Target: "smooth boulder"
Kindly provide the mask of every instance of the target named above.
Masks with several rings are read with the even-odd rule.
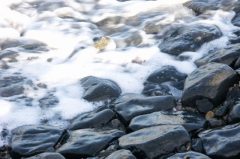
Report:
[[[226,64],[230,66],[233,66],[235,62],[236,62],[240,55],[240,45],[238,44],[233,44],[235,45],[230,45],[222,49],[215,51],[212,53],[210,53],[195,61],[195,63],[198,67],[211,62],[214,62]]]
[[[58,152],[65,156],[66,158],[77,159],[84,157],[93,157],[97,155],[100,151],[105,149],[109,144],[123,135],[125,133],[119,130],[112,130],[100,131],[92,129],[79,129],[81,130],[77,130],[70,133],[70,136],[66,143],[61,146],[57,151]]]
[[[108,159],[136,159],[136,157],[130,152],[132,151],[126,150],[119,150],[112,153],[112,154],[105,158]]]
[[[224,100],[228,90],[232,84],[233,85],[237,80],[237,74],[232,68],[225,64],[213,63],[209,63],[198,68],[190,74],[187,78],[185,82],[183,94],[182,98],[182,102],[183,106],[197,107],[198,110],[205,112],[209,111],[209,109],[211,110],[213,106],[220,104]]]
[[[16,157],[16,158],[21,157],[27,157],[35,155],[40,153],[47,152],[51,152],[55,150],[55,147],[63,136],[64,136],[65,132],[65,130],[51,126],[30,125],[25,125],[27,126],[21,126],[16,128],[11,131],[12,135],[10,141],[10,145],[12,149],[11,154],[13,158]]]
[[[112,110],[108,109],[103,110],[98,112],[90,112],[82,114],[81,114],[71,121],[70,129],[72,130],[88,128],[96,128],[101,127],[105,125],[112,120],[115,115],[115,114]]]
[[[24,159],[65,159],[64,156],[61,155],[61,154],[53,152],[45,152],[47,153],[43,153],[27,158]]]
[[[168,159],[212,159],[207,156],[203,154],[197,152],[191,151],[187,151],[189,152],[182,153],[178,153],[172,156],[167,158]]]
[[[217,129],[207,130],[202,132],[198,135],[200,138],[203,144],[204,151],[207,153],[205,154],[213,158],[226,159],[232,159],[239,158],[240,156],[240,148],[239,150],[240,142],[240,126],[239,124],[235,124],[233,125],[228,125],[224,127]]]
[[[135,131],[136,130],[148,127],[160,125],[182,125],[187,131],[197,130],[204,127],[206,120],[198,114],[190,112],[182,111],[177,112],[171,111],[159,111],[161,112],[156,112],[144,115],[141,115],[136,117],[132,119],[129,125],[129,127],[130,129]]]
[[[162,41],[159,45],[159,47],[162,52],[177,56],[183,52],[188,51],[195,51],[200,48],[203,44],[218,38],[222,36],[222,34],[220,30],[217,26],[208,24],[191,24],[189,25],[174,25],[169,28],[163,33],[163,37]]]
[[[114,105],[114,109],[116,112],[120,117],[123,122],[128,123],[129,123],[131,119],[137,116],[150,113],[157,111],[166,110],[171,110],[176,104],[175,100],[173,96],[162,96],[150,97],[146,97],[141,95],[135,94],[124,94],[115,101]]]
[[[114,98],[117,98],[121,93],[121,89],[117,84],[117,83],[111,80],[92,76],[88,76],[83,78],[80,80],[80,83],[84,90],[83,94],[83,98],[88,101],[95,101],[106,100]]]
[[[168,153],[174,152],[179,149],[186,145],[189,141],[190,143],[190,138],[188,133],[182,126],[176,125],[165,125],[161,126],[158,126],[146,128],[142,129],[126,135],[119,138],[119,143],[120,147],[144,153],[145,157],[146,158],[153,159],[160,156],[170,154]],[[143,158],[144,156],[140,156]]]

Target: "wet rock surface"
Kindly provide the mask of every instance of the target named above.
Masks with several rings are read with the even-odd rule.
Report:
[[[115,130],[97,131],[93,129],[80,129],[82,130],[77,130],[70,133],[70,136],[66,143],[61,146],[57,151],[58,152],[65,156],[66,158],[70,158],[75,159],[83,157],[92,157],[97,155],[100,151],[104,149],[112,142],[121,136],[125,133],[119,130]]]
[[[24,86],[22,85],[26,84],[26,78],[21,76],[15,75],[17,76],[9,76],[1,77],[0,80],[0,96],[5,97],[9,97],[22,94],[24,91]]]
[[[27,126],[22,126],[17,128],[12,131],[12,135],[10,143],[12,150],[11,149],[11,154],[13,158],[26,157],[38,154],[44,152],[50,152],[55,150],[55,147],[61,139],[65,131],[63,129],[52,127],[54,126],[40,126],[31,125]]]
[[[178,153],[172,156],[167,158],[168,159],[188,159],[186,158],[193,159],[210,159],[209,157],[203,154],[197,152],[191,151],[184,153]]]
[[[141,115],[136,117],[132,119],[130,124],[129,125],[130,129],[135,130],[136,130],[148,127],[160,125],[182,125],[186,130],[190,131],[197,130],[203,128],[206,121],[205,120],[201,115],[195,113],[189,112],[180,111],[178,112],[167,112],[161,111],[163,112],[156,112],[144,115]]]
[[[236,45],[230,45],[223,49],[215,51],[215,52],[207,54],[209,55],[204,56],[201,58],[195,61],[195,63],[198,67],[208,63],[210,62],[214,62],[226,64],[230,66],[234,66],[234,64],[237,60],[239,58],[240,52],[240,45],[238,44],[234,44]]]
[[[65,159],[61,154],[52,152],[47,152],[49,153],[43,153],[32,157],[26,158],[24,159]]]
[[[126,150],[119,150],[117,151],[116,151],[107,157],[106,159],[136,159],[136,157],[130,152],[132,151]]]
[[[208,108],[210,109],[213,107],[212,104],[214,105],[219,104],[223,101],[228,89],[235,83],[237,79],[236,72],[228,66],[224,64],[213,63],[209,63],[197,69],[188,76],[185,82],[183,95],[182,100],[183,105],[186,106],[197,107],[199,111],[200,110],[204,111],[209,111]]]
[[[193,25],[178,25],[173,27],[173,26],[166,30],[163,34],[163,39],[159,46],[159,47],[163,53],[164,52],[173,55],[178,55],[186,51],[195,51],[201,47],[201,45],[205,43],[218,38],[222,36],[222,35],[221,31],[217,27],[213,25],[199,24],[195,24]]]
[[[91,112],[83,114],[80,115],[75,118],[71,123],[70,129],[73,130],[87,128],[97,128],[102,127],[108,123],[114,118],[115,114],[112,110],[108,109],[103,110],[98,112]]]
[[[165,125],[163,126],[159,126],[147,128],[142,129],[126,135],[119,138],[119,143],[120,147],[125,148],[131,149],[136,151],[141,152],[148,158],[152,159],[162,155],[164,155],[172,152],[187,144],[190,140],[189,136],[187,132],[182,126],[170,125]],[[174,140],[177,139],[179,140]]]
[[[175,100],[173,96],[165,96],[149,97],[145,97],[140,95],[134,94],[124,94],[117,99],[114,104],[114,109],[120,117],[122,121],[126,123],[130,122],[131,119],[137,116],[150,113],[157,111],[164,110],[171,110],[176,104]]]
[[[236,125],[229,125],[218,129],[208,130],[205,131],[200,133],[199,136],[202,141],[204,150],[208,156],[209,156],[213,158],[223,158],[225,159],[239,158],[240,152],[238,148],[239,146],[239,134],[240,136],[239,130],[240,128],[239,124],[234,124]]]
[[[121,88],[113,81],[106,79],[99,78],[97,77],[89,76],[80,80],[81,85],[83,88],[84,89],[83,98],[89,101],[94,101],[105,100],[113,98],[117,98],[121,93]]]

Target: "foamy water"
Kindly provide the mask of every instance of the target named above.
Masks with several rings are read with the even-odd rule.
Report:
[[[28,2],[34,2],[34,0],[2,0],[0,8],[0,39],[11,38],[18,38],[22,35],[23,37],[38,40],[47,44],[49,51],[39,53],[31,52],[33,53],[20,52],[17,58],[18,62],[8,63],[10,67],[8,70],[1,70],[1,76],[6,76],[18,73],[32,80],[34,85],[41,83],[47,84],[47,89],[44,88],[34,89],[26,85],[24,96],[33,99],[31,106],[26,105],[25,101],[20,99],[16,100],[17,96],[6,98],[0,97],[0,129],[6,128],[11,129],[24,124],[36,124],[41,122],[47,120],[48,124],[57,125],[64,127],[68,125],[68,120],[81,113],[92,110],[103,103],[91,103],[81,99],[82,89],[78,82],[81,78],[91,75],[113,80],[118,83],[124,93],[141,93],[143,87],[143,83],[148,75],[155,70],[165,65],[173,65],[180,71],[186,73],[192,72],[196,67],[193,62],[205,54],[211,49],[224,47],[232,33],[236,28],[230,22],[235,13],[219,10],[210,12],[208,20],[198,19],[194,16],[193,12],[182,5],[187,0],[149,1],[139,0],[120,2],[113,0],[78,0],[78,2],[73,0],[54,0],[57,2],[63,2],[65,6],[43,11],[37,11],[38,6],[33,7],[29,7]],[[223,36],[220,38],[205,44],[196,52],[188,52],[182,53],[191,57],[188,61],[179,61],[174,57],[161,52],[158,47],[160,40],[151,34],[145,32],[144,26],[151,21],[156,21],[160,25],[170,25],[173,23],[204,23],[217,25],[223,31]],[[116,45],[118,39],[125,36],[134,31],[138,31],[142,39],[141,45],[136,46]],[[106,35],[112,39],[111,44],[108,49],[100,52],[95,48],[93,38]],[[59,100],[58,104],[49,108],[40,108],[38,100],[47,95],[51,91]],[[120,16],[124,22],[119,24],[110,21],[108,27],[114,29],[121,28],[113,33],[111,33],[95,25],[106,18]],[[143,62],[134,64],[132,61],[137,59]],[[22,4],[12,8],[14,4]],[[35,60],[28,60],[30,56]],[[125,22],[130,24],[124,26]],[[48,59],[53,59],[49,63]],[[4,143],[0,142],[0,146]]]

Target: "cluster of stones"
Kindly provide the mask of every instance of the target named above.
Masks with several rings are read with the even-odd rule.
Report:
[[[180,72],[174,66],[164,66],[152,72],[145,80],[142,94],[123,93],[117,83],[111,80],[92,76],[85,77],[79,81],[79,86],[84,90],[82,98],[90,102],[105,101],[105,105],[91,112],[81,114],[71,120],[68,129],[45,125],[26,125],[15,128],[11,133],[8,151],[12,159],[77,159],[82,158],[133,159],[139,158],[154,159],[162,158],[171,159],[184,159],[188,158],[195,159],[231,159],[240,157],[240,124],[240,105],[239,101],[240,93],[239,78],[240,56],[240,39],[230,39],[227,47],[210,52],[205,56],[195,61],[197,69],[188,75]],[[187,24],[181,25],[177,24],[165,30],[162,41],[159,45],[160,51],[179,57],[184,51],[196,51],[205,43],[221,37],[222,33],[217,26],[208,24]],[[240,8],[238,3],[225,5],[226,1],[222,0],[208,0],[204,1],[198,0],[193,0],[184,4],[195,11],[199,16],[208,10],[224,9],[228,10],[232,9],[237,13],[231,22],[235,25],[240,27]],[[0,76],[0,97],[7,97],[23,94],[24,89],[23,85],[32,85],[25,77],[17,76]],[[17,41],[1,45],[0,59],[14,57],[18,53],[4,49],[11,47],[6,44],[19,45],[27,42]],[[29,45],[40,51],[46,49],[44,44],[37,42],[27,45],[21,45],[21,49],[29,50]],[[38,100],[44,106],[59,102],[52,96]]]

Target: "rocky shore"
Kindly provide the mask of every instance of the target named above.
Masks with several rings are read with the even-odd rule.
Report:
[[[240,159],[240,154],[240,37],[240,2],[235,0],[191,0],[184,3],[176,4],[180,8],[182,15],[175,15],[174,21],[169,21],[164,13],[170,10],[161,7],[159,1],[159,10],[141,12],[133,16],[118,15],[96,20],[97,12],[106,7],[106,3],[94,0],[84,1],[78,0],[69,1],[60,0],[56,1],[26,1],[9,4],[11,14],[17,15],[21,13],[21,20],[35,17],[34,22],[18,23],[15,15],[13,23],[5,23],[0,20],[1,29],[15,28],[11,35],[17,33],[11,38],[10,34],[0,39],[0,112],[0,128],[1,132],[0,159]],[[142,58],[137,54],[129,59],[128,63],[116,63],[134,48],[142,49],[146,57],[145,49],[153,45],[157,47],[157,54],[163,54],[155,64],[155,58]],[[49,28],[55,31],[63,32],[66,37],[60,45],[54,42],[61,41],[61,37],[48,43],[51,35],[44,40],[33,38],[39,29],[45,37],[50,32],[44,32]],[[146,1],[119,0],[114,2],[119,6],[151,3]],[[70,52],[64,45],[73,35],[83,39],[70,46]],[[119,57],[117,52],[110,52],[114,49],[125,54]],[[179,67],[192,67],[189,72]],[[91,66],[87,63],[93,59],[95,67]],[[157,65],[162,59],[170,62]],[[65,53],[62,59],[58,57],[61,52]],[[62,46],[58,53],[56,46]],[[73,72],[68,73],[73,66],[75,68]],[[109,58],[114,54],[115,61]],[[77,71],[84,72],[78,76]],[[108,13],[114,12],[108,8]],[[104,68],[107,73],[100,71]],[[158,4],[157,0],[152,3]],[[67,83],[58,82],[61,80]],[[33,119],[28,122],[28,118]],[[109,71],[112,75],[108,76]]]

